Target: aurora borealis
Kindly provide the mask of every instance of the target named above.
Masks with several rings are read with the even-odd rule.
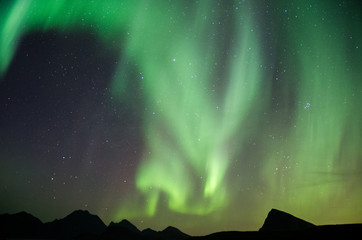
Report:
[[[141,229],[149,227],[159,230],[171,224],[190,234],[203,234],[223,230],[257,230],[271,208],[278,208],[292,213],[316,224],[362,222],[362,68],[362,14],[360,1],[261,1],[208,1],[115,0],[111,1],[18,0],[1,2],[0,51],[0,213],[25,210],[38,216],[44,221],[62,217],[76,209],[86,209],[99,216],[106,222],[128,219]]]

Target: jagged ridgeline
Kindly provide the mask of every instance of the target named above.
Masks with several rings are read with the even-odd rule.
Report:
[[[6,214],[0,215],[0,238],[4,239],[9,238],[36,238],[59,239],[118,239],[133,240],[137,239],[142,240],[178,240],[193,239],[204,240],[241,239],[268,239],[272,238],[281,239],[305,239],[313,237],[320,237],[322,238],[331,237],[347,239],[356,238],[361,235],[362,229],[362,224],[324,225],[318,226],[296,217],[290,214],[273,208],[268,214],[263,225],[259,231],[250,231],[246,232],[238,231],[219,232],[204,236],[191,236],[174,227],[170,226],[161,231],[156,231],[148,228],[141,231],[137,227],[127,220],[123,220],[117,223],[111,222],[107,227],[97,215],[90,214],[88,211],[78,210],[61,219],[57,219],[51,222],[43,223],[37,218],[28,213],[24,212],[13,214]]]

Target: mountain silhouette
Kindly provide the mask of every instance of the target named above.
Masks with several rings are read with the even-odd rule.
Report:
[[[164,231],[159,232],[159,235],[164,239],[169,239],[180,240],[185,239],[190,237],[190,236],[184,233],[178,229],[174,227],[170,226],[163,230]]]
[[[23,211],[15,214],[4,214],[0,215],[0,239],[1,239],[7,236],[18,237],[39,237],[43,236],[46,231],[43,223],[39,219],[35,217],[30,214]]]
[[[108,227],[109,228],[117,227],[115,228],[121,227],[125,228],[133,232],[137,233],[141,233],[141,231],[135,226],[127,220],[125,219],[124,218],[121,222],[117,223],[111,222]]]
[[[73,212],[64,218],[59,220],[57,219],[52,222],[45,224],[47,229],[52,235],[61,236],[65,238],[71,238],[77,236],[86,234],[87,235],[98,235],[102,233],[106,228],[106,226],[98,216],[90,214],[88,211],[78,210]]]
[[[157,237],[158,233],[158,232],[152,229],[149,228],[142,230],[141,234],[143,234],[141,235],[147,238],[151,238],[153,239]]]
[[[268,214],[263,225],[260,229],[259,231],[297,231],[310,229],[316,226],[313,224],[296,217],[290,214],[276,209],[272,209]]]
[[[138,240],[142,240],[144,239],[142,235],[141,236],[141,231],[135,226],[127,220],[125,219],[118,223],[111,222],[104,232],[101,234],[100,238],[103,239],[116,239],[122,236],[122,239],[126,240],[130,239]]]
[[[204,236],[193,237],[186,234],[174,227],[170,226],[161,231],[155,231],[148,228],[142,231],[127,220],[123,220],[118,223],[111,222],[107,228],[98,216],[91,214],[87,211],[78,210],[73,212],[64,218],[47,223],[43,223],[37,218],[28,213],[24,212],[13,214],[4,214],[0,215],[0,239],[18,238],[59,239],[109,240],[113,239],[132,240],[226,240],[249,239],[297,239],[320,238],[360,239],[362,231],[362,224],[327,225],[317,226],[280,210],[272,209],[268,214],[263,225],[259,231],[242,232],[234,231],[219,232]]]

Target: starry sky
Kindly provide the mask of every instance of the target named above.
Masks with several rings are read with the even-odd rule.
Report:
[[[44,222],[63,217],[76,209],[85,209],[100,216],[105,223],[127,219],[141,229],[149,227],[159,231],[172,224],[188,234],[204,234],[224,230],[259,230],[270,208],[281,209],[316,224],[329,224],[362,222],[362,6],[360,1],[277,0],[201,1],[133,0],[88,1],[78,0],[18,0],[0,2],[0,186],[0,213],[13,213],[24,210],[38,217]]]

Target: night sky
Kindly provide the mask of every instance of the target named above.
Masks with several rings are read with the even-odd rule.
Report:
[[[159,231],[171,224],[190,234],[204,234],[224,230],[256,230],[261,227],[269,209],[278,208],[316,224],[330,224],[362,222],[362,7],[361,1],[258,0],[224,1],[202,0],[198,1],[124,0],[99,1],[63,0],[20,0],[0,2],[0,213],[28,212],[45,222],[60,218],[77,209],[84,209],[100,216],[105,223],[127,219],[141,229],[149,227]]]

